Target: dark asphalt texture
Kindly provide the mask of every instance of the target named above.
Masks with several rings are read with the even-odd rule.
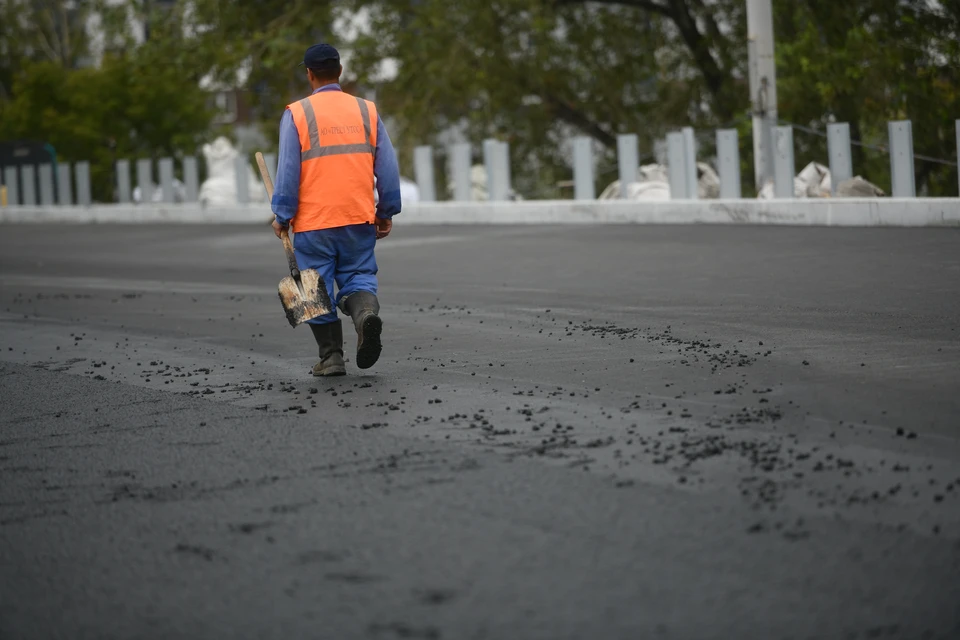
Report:
[[[0,238],[0,638],[149,638],[957,638],[960,629],[960,230],[675,226],[404,227],[399,217],[394,233],[378,247],[385,352],[376,368],[360,373],[353,364],[353,331],[347,330],[348,377],[312,379],[315,350],[309,330],[288,328],[275,292],[284,271],[283,251],[267,226],[1,226]]]

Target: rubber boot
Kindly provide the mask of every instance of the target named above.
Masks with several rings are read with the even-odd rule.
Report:
[[[357,358],[357,366],[361,369],[366,369],[371,367],[378,361],[382,348],[381,342],[382,320],[378,317],[379,305],[376,295],[369,292],[361,291],[352,294],[343,299],[340,304],[342,310],[352,317],[358,335]]]
[[[326,324],[309,324],[319,349],[320,360],[313,368],[312,372],[314,376],[338,376],[345,375],[346,371],[343,356],[343,348],[342,325],[341,320]]]

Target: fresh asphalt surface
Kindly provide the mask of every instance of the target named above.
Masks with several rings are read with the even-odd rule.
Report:
[[[960,231],[952,229],[832,229],[724,226],[489,227],[405,228],[398,217],[396,232],[378,246],[386,348],[376,368],[331,380],[308,376],[316,355],[309,330],[287,326],[274,290],[285,266],[278,243],[266,226],[0,226],[0,638],[845,638],[960,638]]]

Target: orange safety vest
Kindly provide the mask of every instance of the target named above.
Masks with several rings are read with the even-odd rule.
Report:
[[[373,168],[377,129],[377,113],[375,103],[338,91],[322,91],[287,106],[291,113],[299,135],[301,150],[301,168],[298,210],[291,223],[294,233],[375,222],[374,177]]]

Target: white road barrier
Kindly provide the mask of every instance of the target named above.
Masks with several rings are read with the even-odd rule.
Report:
[[[908,227],[941,226],[960,227],[960,198],[909,198],[841,199],[824,198],[818,199],[768,200],[702,200],[649,202],[608,200],[604,201],[433,202],[407,203],[397,220],[398,224],[715,224],[766,224],[832,226],[897,226]],[[266,203],[203,208],[200,204],[171,204],[154,203],[142,205],[48,206],[0,207],[0,223],[78,224],[89,223],[184,223],[267,224],[271,213]]]

